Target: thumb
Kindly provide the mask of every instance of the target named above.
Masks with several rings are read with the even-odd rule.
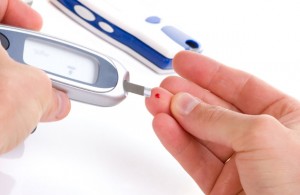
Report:
[[[270,139],[270,134],[275,133],[270,131],[278,128],[283,129],[282,125],[274,118],[268,115],[249,115],[236,112],[217,106],[210,105],[203,102],[187,93],[179,93],[172,98],[171,105],[171,111],[174,117],[184,129],[194,136],[200,139],[205,140],[224,145],[231,148],[237,152],[243,150],[248,150],[252,147],[265,147],[265,139]]]
[[[45,109],[40,120],[42,122],[48,122],[60,120],[66,117],[70,111],[70,107],[71,107],[69,98],[67,94],[61,91],[57,90],[53,88],[52,91],[51,97],[49,102],[45,108]]]

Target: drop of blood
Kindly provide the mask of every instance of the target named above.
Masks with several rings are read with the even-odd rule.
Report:
[[[160,98],[160,94],[158,93],[156,93],[155,96],[155,98],[159,99]]]

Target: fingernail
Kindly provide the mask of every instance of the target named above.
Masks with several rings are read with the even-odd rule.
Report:
[[[66,110],[67,105],[68,107],[68,102],[66,101],[67,97],[66,99],[66,94],[60,91],[58,91],[56,92],[57,98],[57,102],[58,100],[57,105],[58,103],[57,107],[56,118],[59,119],[65,116]]]
[[[201,102],[197,98],[187,93],[182,93],[178,95],[175,101],[175,108],[179,114],[183,115],[187,115]]]

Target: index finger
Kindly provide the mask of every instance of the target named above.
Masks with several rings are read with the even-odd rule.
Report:
[[[272,107],[276,105],[277,106],[282,107],[292,99],[269,85],[263,81],[245,72],[228,67],[205,56],[192,52],[183,51],[177,54],[173,61],[173,65],[176,72],[183,77],[194,82],[204,88],[210,91],[221,98],[235,106],[244,113],[255,114],[267,113],[273,115]],[[275,104],[279,102],[279,105]]]
[[[21,1],[19,0],[9,0],[5,1],[1,0],[0,3],[0,14],[0,22],[4,24],[25,28],[33,30],[39,30],[42,26],[42,19],[39,13],[38,13],[29,6]]]

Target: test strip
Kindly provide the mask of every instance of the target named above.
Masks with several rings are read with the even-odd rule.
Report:
[[[128,82],[130,81],[124,80],[123,85],[124,89],[126,92],[130,92],[135,94],[147,97],[150,97],[151,95],[151,89],[149,88],[147,88],[143,86],[132,83]]]

